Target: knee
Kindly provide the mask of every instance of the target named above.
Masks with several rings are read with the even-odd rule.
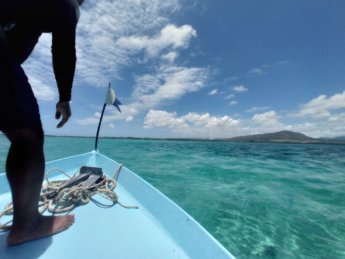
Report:
[[[26,150],[35,148],[42,149],[43,149],[44,139],[44,135],[43,131],[41,127],[36,127],[38,128],[27,129],[23,129],[15,130],[11,132],[6,132],[6,134],[9,138],[11,142],[12,145],[19,147]]]
[[[27,135],[25,137],[27,142],[36,146],[37,145],[38,147],[38,145],[43,147],[44,141],[44,137],[43,130],[40,128],[36,129],[34,129],[27,133]]]
[[[10,140],[11,144],[7,159],[6,166],[6,172],[14,172],[23,170],[27,170],[29,168],[35,167],[35,170],[43,170],[44,166],[44,151],[43,147],[44,137],[42,129],[23,129],[19,130],[15,130],[10,132],[6,132],[6,134]]]

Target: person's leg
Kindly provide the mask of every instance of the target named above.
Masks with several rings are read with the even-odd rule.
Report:
[[[38,105],[24,72],[9,46],[8,39],[0,27],[0,130],[4,132],[11,142],[11,146],[9,152],[6,165],[7,169],[7,175],[11,189],[14,208],[14,221],[10,232],[8,236],[8,244],[12,245],[51,235],[62,231],[68,228],[74,221],[74,215],[44,217],[38,213],[38,202],[44,173],[43,132],[39,112]]]
[[[13,224],[7,240],[8,244],[13,245],[55,234],[64,230],[71,226],[74,221],[74,215],[58,216],[42,216],[38,211],[38,205],[41,187],[44,175],[43,133],[41,128],[33,129],[8,130],[4,132],[11,142],[11,146],[8,155],[6,167],[7,175],[11,189],[14,209]]]
[[[44,175],[44,163],[45,163],[43,151],[43,133],[41,129],[16,129],[3,131],[11,143],[6,163],[6,168],[7,176],[12,192],[12,196],[14,208],[13,225],[19,227],[27,221],[31,221],[32,218],[37,218],[38,211],[37,208],[41,185]],[[25,192],[25,196],[21,194]]]

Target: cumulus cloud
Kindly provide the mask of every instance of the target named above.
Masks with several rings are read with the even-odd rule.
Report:
[[[177,66],[171,66],[167,67],[161,67],[155,74],[147,74],[136,77],[136,82],[133,94],[133,98],[143,106],[141,107],[154,108],[160,106],[161,104],[171,100],[175,100],[181,97],[187,93],[198,91],[204,87],[209,75],[208,69],[202,68],[198,68],[192,67],[192,68]]]
[[[344,93],[344,92],[327,97],[322,95],[312,100],[301,106],[299,117],[303,115],[307,119],[302,121],[294,121],[294,123],[287,123],[292,115],[285,112],[279,112],[272,110],[265,112],[255,114],[249,119],[235,119],[227,115],[218,117],[207,113],[197,113],[191,112],[184,115],[180,116],[175,112],[170,112],[152,109],[146,115],[144,124],[146,129],[165,128],[169,132],[182,137],[217,138],[224,138],[242,135],[264,133],[286,130],[291,130],[303,133],[312,137],[330,137],[344,135],[345,128]],[[269,107],[252,107],[249,112],[256,112],[265,110]],[[324,116],[314,116],[320,112]],[[296,113],[293,117],[296,117]],[[322,112],[327,111],[328,113]]]
[[[277,112],[272,110],[270,111],[258,114],[255,114],[252,118],[250,123],[249,124],[256,132],[254,133],[264,133],[277,131],[284,130],[291,130],[293,126],[283,124],[280,120],[280,116],[276,113]]]
[[[275,111],[270,111],[268,112],[267,112],[259,114],[255,114],[252,119],[254,122],[262,124],[277,124],[279,119],[279,118]]]
[[[170,113],[165,111],[157,110],[149,110],[149,111],[146,116],[144,124],[144,128],[162,127],[175,128],[183,129],[188,127],[188,124],[181,118],[177,118],[177,114],[174,112]]]
[[[250,129],[251,127],[251,133],[264,133],[282,130],[291,130],[304,133],[305,134],[312,137],[328,137],[343,136],[345,131],[345,91],[330,96],[321,95],[304,104],[297,113],[279,113],[273,110],[261,113],[256,113],[247,124]],[[267,107],[254,107],[247,111],[250,112],[255,112],[269,108]],[[293,123],[287,123],[287,121],[291,121],[293,117]]]
[[[298,112],[290,115],[290,117],[297,118],[302,118],[307,121],[302,124],[296,125],[296,128],[302,130],[307,134],[315,137],[336,136],[343,136],[345,131],[345,91],[338,93],[331,96],[321,95],[302,105]]]
[[[220,117],[212,116],[208,113],[198,114],[200,113],[189,113],[185,115],[179,117],[176,112],[170,112],[159,110],[154,110],[152,109],[147,113],[144,124],[144,128],[150,128],[163,127],[168,128],[181,135],[187,137],[198,137],[202,138],[227,137],[233,136],[237,134],[241,131],[240,121],[232,118],[228,116],[224,116]]]
[[[197,35],[195,30],[189,25],[185,25],[178,27],[172,24],[168,24],[161,30],[159,34],[153,37],[145,36],[134,36],[122,37],[117,40],[116,45],[121,48],[134,52],[144,50],[149,57],[154,57],[158,55],[163,50],[168,48],[172,49],[185,48],[187,47],[191,39]]]
[[[343,93],[339,93],[332,96],[328,97],[325,95],[321,95],[307,103],[302,106],[298,114],[300,116],[309,116],[315,118],[320,118],[331,117],[332,113],[333,112],[337,110],[344,109],[345,109],[345,91],[341,92]]]

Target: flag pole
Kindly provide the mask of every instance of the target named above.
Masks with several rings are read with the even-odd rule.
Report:
[[[99,122],[97,131],[96,136],[95,145],[95,149],[97,152],[98,141],[99,133],[103,117],[103,116],[107,103],[105,102],[103,106],[102,113],[101,111],[101,116]],[[109,83],[108,90],[110,87],[111,83]]]

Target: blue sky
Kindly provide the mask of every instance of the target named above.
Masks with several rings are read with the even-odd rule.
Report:
[[[107,107],[100,136],[143,137],[178,137],[223,138],[251,134],[288,130],[298,131],[313,137],[345,135],[345,1],[295,0],[286,1],[266,0],[261,1],[253,0],[105,0],[96,1],[86,0],[81,9],[81,15],[78,27],[77,52],[78,59],[73,91],[72,108],[73,116],[63,129],[56,129],[55,106],[58,96],[51,65],[51,38],[49,34],[42,36],[32,56],[24,66],[38,100],[46,134],[94,136],[109,81],[123,104],[121,114],[112,106]]]

